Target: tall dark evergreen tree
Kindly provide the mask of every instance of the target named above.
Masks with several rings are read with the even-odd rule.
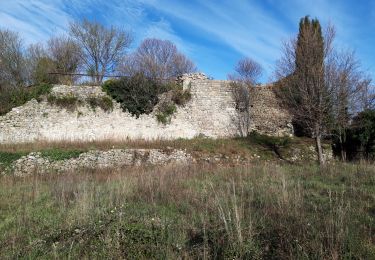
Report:
[[[294,113],[295,120],[304,127],[307,132],[316,139],[316,146],[318,154],[319,163],[324,164],[321,140],[323,135],[330,120],[331,108],[331,93],[325,81],[325,77],[324,73],[325,67],[324,63],[325,53],[325,47],[320,22],[316,19],[311,19],[307,16],[301,19],[299,26],[299,32],[295,48],[295,69],[293,74],[289,77],[287,89],[287,100]]]

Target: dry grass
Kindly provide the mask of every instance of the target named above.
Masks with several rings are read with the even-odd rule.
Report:
[[[258,165],[229,168],[212,165],[181,167],[176,166],[94,171],[85,171],[60,175],[36,175],[21,179],[6,175],[0,179],[0,249],[0,258],[137,258],[189,258],[221,258],[250,258],[336,259],[347,258],[368,259],[375,257],[375,189],[375,171],[373,166],[363,165],[336,164],[324,169],[311,165],[300,166],[269,164],[262,163]]]

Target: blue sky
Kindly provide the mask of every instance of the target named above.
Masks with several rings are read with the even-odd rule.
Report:
[[[232,71],[237,60],[244,56],[252,57],[262,65],[266,72],[261,81],[265,82],[271,80],[276,60],[280,57],[282,41],[289,38],[297,33],[299,19],[306,15],[318,18],[324,26],[331,22],[336,27],[337,33],[336,45],[340,48],[350,48],[356,51],[357,56],[362,62],[363,68],[374,78],[375,74],[375,1],[365,0],[350,1],[346,0],[285,0],[281,1],[277,0],[191,0],[185,1],[177,0],[41,0],[0,0],[0,27],[18,31],[25,40],[26,44],[44,41],[52,35],[64,33],[70,21],[86,17],[90,19],[95,19],[107,25],[121,26],[132,31],[134,37],[133,50],[143,38],[152,37],[171,40],[177,45],[179,49],[195,62],[199,70],[217,79],[225,79],[228,73]]]

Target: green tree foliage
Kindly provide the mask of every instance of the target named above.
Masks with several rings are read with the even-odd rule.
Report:
[[[331,92],[325,81],[324,72],[325,66],[324,62],[325,54],[325,47],[320,22],[316,19],[311,19],[307,16],[301,19],[299,26],[299,33],[294,48],[294,55],[288,54],[294,57],[294,68],[292,74],[284,80],[286,86],[285,91],[285,99],[294,115],[294,119],[298,124],[304,128],[304,132],[308,133],[316,139],[316,145],[320,164],[324,164],[321,140],[326,131],[331,119],[331,112],[332,108],[331,99]],[[291,64],[289,62],[287,69],[289,70]]]
[[[341,152],[341,149],[345,149],[349,160],[364,159],[372,160],[375,159],[375,110],[368,109],[363,111],[353,118],[351,126],[346,130],[346,134],[347,138],[343,145],[341,145],[338,139],[334,139],[334,143],[333,147],[335,152],[338,154]]]
[[[143,74],[139,73],[131,77],[122,78],[119,80],[112,80],[106,81],[103,85],[103,90],[115,100],[120,103],[123,110],[129,112],[137,117],[142,114],[148,114],[152,112],[159,99],[158,100],[158,95],[167,91],[170,89],[170,86],[161,83],[157,81],[146,78]]]
[[[43,95],[47,95],[51,90],[52,86],[48,84],[41,84],[30,87],[26,88],[24,87],[8,89],[5,91],[0,91],[0,116],[5,114],[12,110],[12,108],[20,106],[24,104],[32,99],[36,99],[39,101]]]

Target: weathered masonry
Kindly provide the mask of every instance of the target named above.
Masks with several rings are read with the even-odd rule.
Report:
[[[197,136],[205,136],[215,138],[237,136],[238,130],[233,122],[237,112],[228,81],[210,80],[190,76],[184,79],[184,87],[189,87],[192,95],[191,100],[183,107],[179,107],[173,117],[170,124],[164,125],[156,120],[155,112],[148,115],[141,115],[138,119],[127,112],[123,112],[119,104],[114,102],[114,109],[110,112],[106,112],[98,108],[94,110],[87,104],[80,106],[74,111],[70,111],[51,105],[46,101],[39,102],[32,100],[20,107],[15,108],[10,112],[0,118],[0,143],[17,143],[21,142],[74,140],[87,141],[111,139],[117,140],[130,139],[162,139],[193,138]],[[271,86],[261,86],[254,89],[256,95],[251,107],[252,119],[252,124],[251,128],[259,132],[274,135],[291,135],[293,131],[291,124],[291,116],[279,103]],[[98,97],[107,95],[98,86],[75,86],[55,85],[52,90],[52,94],[56,96],[75,96],[83,100],[89,97]]]

